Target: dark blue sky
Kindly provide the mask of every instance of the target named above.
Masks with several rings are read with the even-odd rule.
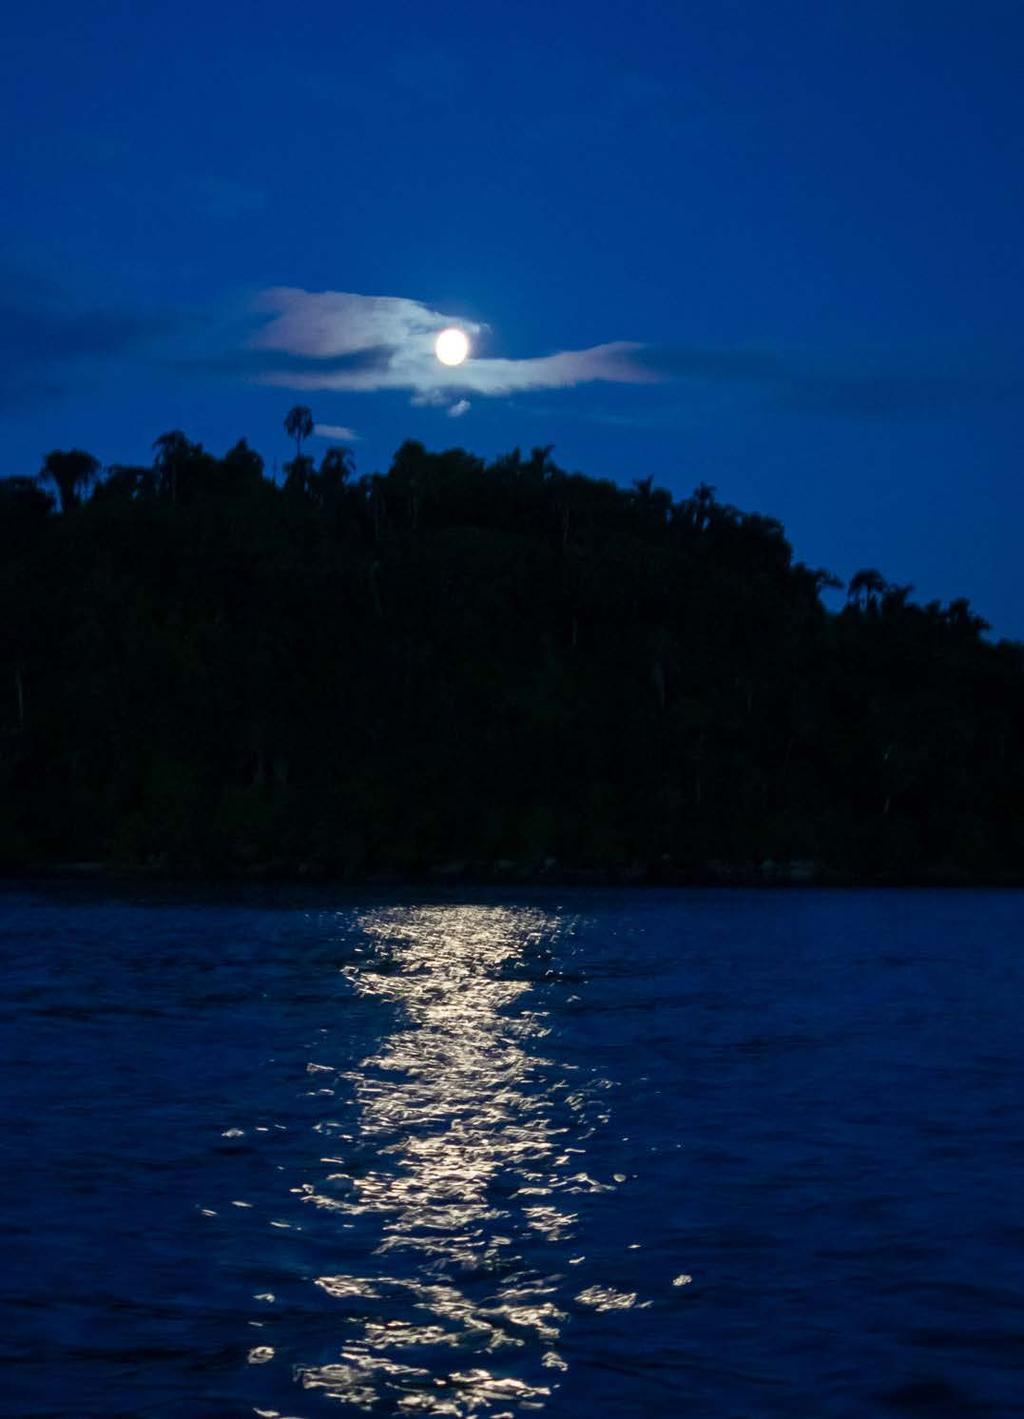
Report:
[[[1024,637],[1024,582],[1019,571],[1024,430],[1024,7],[1016,0],[831,3],[826,0],[676,0],[672,3],[348,4],[34,2],[6,17],[0,60],[0,121],[5,138],[0,257],[0,470],[32,474],[50,447],[84,445],[105,462],[143,460],[155,435],[176,426],[218,451],[244,433],[270,460],[289,456],[280,420],[292,402],[309,402],[320,423],[354,428],[359,471],[383,467],[402,438],[490,453],[553,442],[560,464],[627,482],[649,474],[679,495],[706,479],[728,502],[781,517],[800,557],[846,577],[865,564],[916,587],[919,600],[967,595],[999,634]],[[485,328],[475,342],[480,357],[520,361],[577,350],[575,387],[519,364],[513,393],[467,391],[433,404],[419,386],[296,389],[257,381],[315,367],[325,351],[279,340],[280,359],[250,348],[270,314],[253,315],[259,292],[280,287],[404,298]],[[379,368],[397,353],[345,342],[345,305],[330,307],[335,368]],[[594,346],[635,341],[629,378],[607,380]]]

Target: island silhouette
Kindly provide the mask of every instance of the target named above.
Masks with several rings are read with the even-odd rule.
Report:
[[[156,439],[151,465],[108,467],[80,449],[50,452],[38,477],[0,479],[0,860],[9,872],[81,863],[190,875],[365,880],[388,878],[621,881],[1019,883],[1024,877],[1024,646],[987,637],[988,627],[963,598],[921,605],[873,568],[857,572],[835,612],[821,598],[837,578],[795,560],[780,522],[721,503],[707,483],[679,500],[647,478],[626,486],[560,469],[547,446],[486,461],[465,451],[402,443],[387,473],[356,477],[350,452],[331,446],[317,463],[304,450],[313,419],[300,405],[284,420],[296,451],[276,478],[243,439],[220,458],[175,430]]]

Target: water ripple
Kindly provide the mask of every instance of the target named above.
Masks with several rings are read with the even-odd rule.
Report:
[[[5,1252],[0,1277],[1,1413],[20,1419],[317,1418],[335,1413],[523,1419],[527,1414],[766,1419],[896,1413],[1020,1416],[1024,1221],[1020,1199],[1024,896],[1006,893],[530,893],[516,900],[483,891],[469,904],[322,892],[144,899],[11,891],[0,919],[0,1125]]]
[[[537,1239],[559,1247],[576,1236],[580,1217],[568,1199],[615,1190],[615,1182],[589,1175],[582,1138],[608,1118],[602,1078],[549,1058],[542,1047],[549,1030],[545,1009],[536,1000],[537,955],[549,953],[566,922],[538,911],[462,906],[387,910],[365,916],[359,924],[368,949],[341,968],[355,995],[389,1006],[395,1026],[353,1070],[324,1057],[307,1060],[306,1074],[337,1114],[314,1125],[330,1147],[321,1176],[294,1184],[301,1202],[331,1215],[342,1226],[357,1219],[363,1239],[376,1226],[370,1273],[318,1275],[313,1284],[338,1304],[338,1323],[346,1338],[334,1360],[296,1367],[299,1383],[359,1409],[395,1404],[401,1411],[460,1416],[501,1405],[507,1413],[542,1408],[568,1365],[557,1349],[575,1288],[524,1263],[523,1249],[535,1250]],[[579,1299],[600,1309],[626,1304],[613,1289],[592,1288]]]

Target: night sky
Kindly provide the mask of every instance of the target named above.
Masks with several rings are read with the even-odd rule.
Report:
[[[403,438],[490,454],[551,443],[562,466],[627,482],[649,475],[681,496],[705,479],[726,502],[781,518],[800,558],[845,577],[872,565],[925,600],[966,595],[999,635],[1024,637],[1021,453],[1024,437],[1024,7],[1018,0],[834,3],[823,0],[676,0],[672,3],[412,4],[55,3],[37,0],[5,15],[0,53],[0,122],[4,136],[0,249],[0,472],[32,475],[51,447],[84,446],[105,462],[147,461],[153,438],[176,427],[220,453],[243,434],[271,461],[290,456],[281,418],[293,402],[308,402],[323,429],[314,452],[351,430],[358,471],[385,468]],[[423,348],[440,320],[473,332],[474,358],[449,380]]]

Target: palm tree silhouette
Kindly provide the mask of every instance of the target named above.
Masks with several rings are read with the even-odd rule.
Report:
[[[99,460],[78,448],[66,451],[55,450],[46,455],[39,477],[42,480],[51,481],[57,488],[60,501],[61,512],[65,513],[80,505],[82,492],[94,479],[100,468]]]

